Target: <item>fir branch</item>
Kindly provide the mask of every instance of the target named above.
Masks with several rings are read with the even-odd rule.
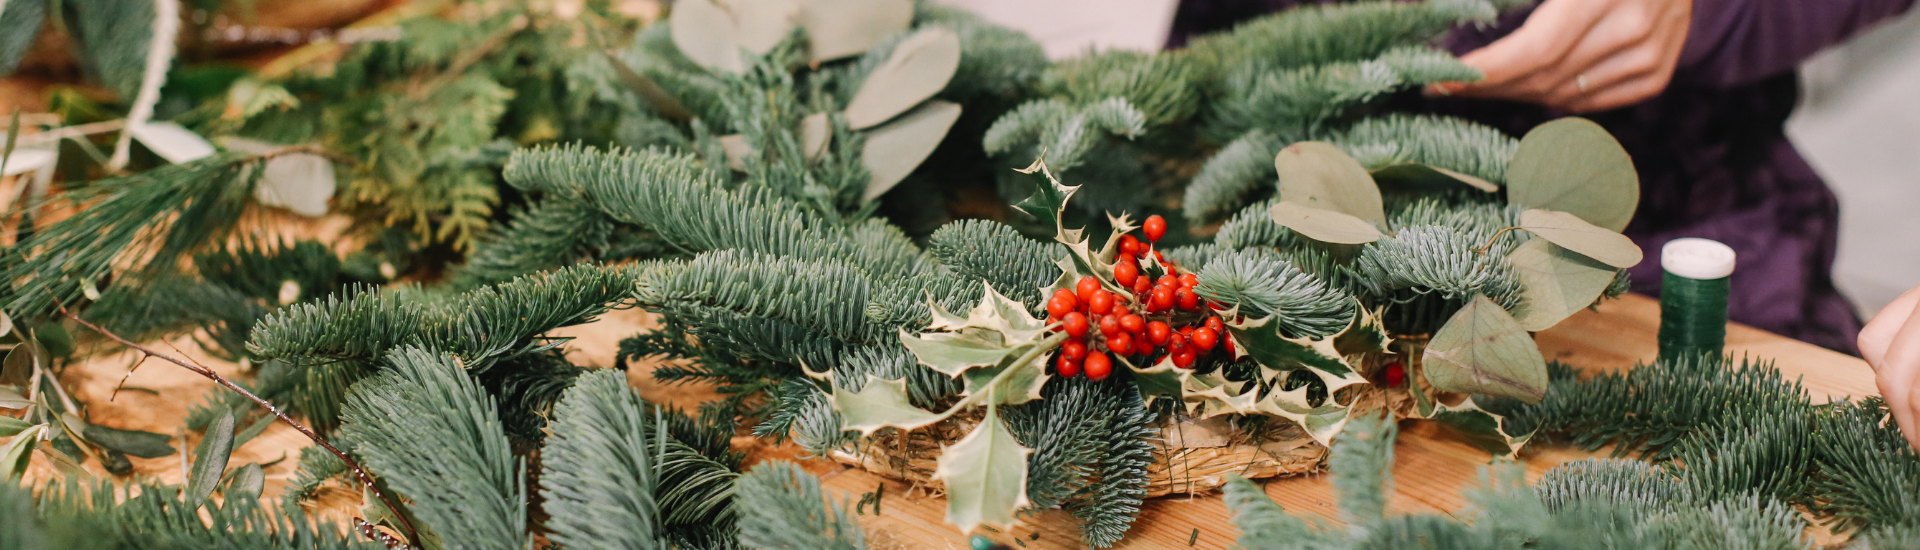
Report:
[[[224,494],[221,500],[194,507],[176,500],[179,487],[142,482],[119,488],[107,480],[69,480],[50,483],[35,499],[30,489],[9,484],[0,488],[0,504],[9,512],[3,521],[35,524],[23,529],[18,523],[0,531],[0,547],[26,549],[49,548],[78,549],[140,548],[163,549],[278,549],[293,550],[350,549],[365,550],[378,545],[348,540],[342,527],[296,514],[299,508],[275,510],[261,505],[254,496],[238,492]],[[38,544],[9,545],[37,539]]]
[[[1295,337],[1321,337],[1337,333],[1346,328],[1355,314],[1353,297],[1332,287],[1319,278],[1303,272],[1277,253],[1261,248],[1223,254],[1208,262],[1199,272],[1194,292],[1204,298],[1231,307],[1238,306],[1243,313],[1252,317],[1275,316],[1284,332]]]
[[[1229,215],[1247,204],[1274,193],[1278,175],[1273,162],[1286,143],[1265,131],[1256,129],[1239,136],[1207,160],[1200,171],[1186,187],[1183,202],[1183,214],[1191,224],[1204,224]]]
[[[1340,499],[1341,519],[1351,524],[1375,521],[1386,516],[1386,495],[1391,492],[1393,455],[1393,448],[1397,435],[1397,424],[1389,417],[1364,415],[1352,420],[1335,442],[1329,468],[1334,478],[1334,488]]]
[[[1817,418],[1818,428],[1812,448],[1816,467],[1810,490],[1814,510],[1834,517],[1834,531],[1864,531],[1871,541],[1911,539],[1919,524],[1913,518],[1920,518],[1920,457],[1901,434],[1896,423],[1892,422],[1884,402],[1875,397],[1859,403],[1836,403]]]
[[[1464,120],[1421,115],[1395,115],[1365,119],[1348,128],[1334,140],[1337,144],[1370,170],[1397,164],[1414,163],[1437,167],[1477,177],[1497,184],[1505,182],[1506,164],[1517,148],[1518,141],[1495,129]]]
[[[1372,59],[1396,47],[1419,44],[1437,38],[1460,23],[1491,20],[1496,14],[1493,6],[1480,0],[1428,0],[1421,2],[1377,1],[1316,5],[1289,10],[1239,25],[1231,31],[1197,38],[1189,47],[1195,57],[1216,67],[1256,66],[1271,69],[1286,69],[1333,63]]]
[[[1067,255],[1065,248],[1055,243],[1036,241],[1023,236],[1010,226],[988,220],[965,219],[944,225],[930,237],[928,248],[933,255],[960,275],[991,283],[997,291],[1034,309],[1043,305],[1041,290],[1059,278],[1060,268],[1054,263]]]
[[[659,440],[665,433],[648,426],[645,404],[628,386],[623,371],[602,371],[585,375],[561,400],[555,411],[554,437],[542,452],[541,493],[553,542],[567,546],[607,548],[660,548],[660,510],[654,498],[657,482],[654,462],[664,449]]]
[[[1182,122],[1192,116],[1199,106],[1199,92],[1189,87],[1198,79],[1198,68],[1179,51],[1154,54],[1125,50],[1110,50],[1073,58],[1048,67],[1037,84],[1038,91],[1045,95],[1061,97],[1074,104],[1091,105],[1116,99],[1138,111],[1141,116],[1140,128],[1161,127]]]
[[[1263,247],[1296,250],[1304,248],[1305,242],[1291,231],[1275,222],[1269,211],[1280,200],[1276,197],[1252,204],[1241,210],[1224,223],[1215,237],[1215,244],[1230,251],[1251,247]]]
[[[470,286],[505,281],[522,274],[552,269],[595,257],[597,251],[607,249],[614,230],[614,222],[603,213],[578,200],[563,198],[550,198],[513,211],[505,227],[480,240],[467,256],[467,263],[459,272],[457,286]]]
[[[867,548],[864,534],[845,500],[836,505],[826,499],[816,478],[793,464],[782,461],[771,461],[761,465],[741,478],[738,487],[738,498],[742,501],[739,540],[743,546],[768,550],[863,550]]]

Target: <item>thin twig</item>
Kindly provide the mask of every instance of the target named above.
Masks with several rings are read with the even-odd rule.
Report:
[[[378,489],[369,473],[352,458],[269,402],[206,367],[190,363],[137,344],[73,314],[55,297],[56,306],[61,315],[93,331],[130,348],[140,351],[150,357],[156,357],[179,366],[211,380],[217,384],[241,395],[267,410],[302,434],[340,459],[350,468],[371,493],[389,509],[395,511],[395,516],[406,530],[409,541],[419,541],[418,532],[399,506]],[[394,548],[392,540],[380,540],[377,536],[375,540]],[[407,548],[404,544],[399,548]]]
[[[33,134],[20,136],[18,140],[18,146],[35,145],[54,142],[64,138],[77,137],[120,130],[126,126],[126,119],[115,119],[106,121],[64,127]]]

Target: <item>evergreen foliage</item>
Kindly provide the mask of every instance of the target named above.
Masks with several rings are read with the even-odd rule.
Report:
[[[755,506],[744,506],[740,524],[740,544],[746,547],[773,550],[861,550],[867,548],[863,532],[846,502],[821,504],[825,500],[817,478],[791,463],[774,461],[759,466],[741,478],[738,490],[741,499],[753,502]]]

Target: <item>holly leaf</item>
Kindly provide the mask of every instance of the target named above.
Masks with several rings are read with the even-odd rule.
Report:
[[[893,118],[932,97],[946,87],[959,65],[961,48],[958,36],[951,30],[936,27],[917,32],[900,42],[885,61],[872,71],[849,102],[845,114],[849,126],[856,130],[872,127]]]
[[[1548,376],[1546,362],[1531,337],[1507,311],[1483,295],[1476,295],[1434,335],[1423,355],[1423,373],[1434,388],[1442,391],[1483,394],[1520,399],[1529,403],[1539,402],[1547,390]]]
[[[1624,230],[1637,209],[1640,187],[1631,157],[1604,128],[1586,119],[1570,117],[1549,122],[1533,129],[1520,142],[1507,170],[1508,204],[1521,207],[1569,212],[1597,226],[1618,232]]]
[[[1531,433],[1516,436],[1508,433],[1505,418],[1482,409],[1469,397],[1458,404],[1451,406],[1441,405],[1428,417],[1450,428],[1462,436],[1467,442],[1496,456],[1510,456],[1518,453],[1531,438]]]
[[[1608,265],[1623,269],[1632,268],[1643,259],[1643,252],[1631,239],[1617,232],[1590,223],[1571,213],[1533,209],[1521,212],[1520,227],[1550,242]]]
[[[1545,239],[1532,239],[1513,250],[1507,257],[1522,285],[1523,301],[1513,314],[1524,329],[1533,332],[1545,330],[1590,305],[1602,295],[1615,279],[1616,270],[1587,256],[1570,251]]]
[[[1292,202],[1282,201],[1271,207],[1270,215],[1276,223],[1317,241],[1336,244],[1360,244],[1374,242],[1383,236],[1377,227],[1360,218],[1334,211],[1315,208]]]
[[[1285,148],[1276,156],[1275,166],[1279,176],[1279,196],[1281,200],[1310,208],[1337,212],[1379,225],[1386,225],[1382,198],[1378,186],[1363,166],[1336,146],[1323,142],[1310,141],[1296,143]]]
[[[1385,352],[1392,340],[1385,330],[1378,311],[1371,311],[1361,307],[1346,329],[1334,336],[1333,347],[1340,356],[1348,356],[1371,352]]]
[[[972,397],[990,392],[989,404],[1020,404],[1039,399],[1042,387],[1050,377],[1043,366],[1044,355],[1024,364],[966,371],[963,375],[965,386],[963,396]],[[1031,348],[1021,347],[1022,352]],[[1009,374],[1008,369],[1014,369]]]
[[[1256,360],[1264,369],[1263,379],[1271,380],[1278,372],[1304,367],[1317,372],[1330,384],[1327,391],[1331,392],[1350,384],[1334,385],[1347,377],[1359,378],[1335,345],[1337,336],[1318,339],[1302,338],[1290,338],[1282,334],[1274,316],[1260,318],[1226,324],[1239,350]]]
[[[177,451],[169,442],[171,438],[167,435],[137,430],[124,430],[89,424],[84,427],[81,435],[86,439],[103,447],[141,458],[157,458],[174,455]]]
[[[710,0],[683,0],[674,2],[669,18],[669,28],[672,41],[682,54],[696,63],[711,70],[738,75],[745,70],[741,46],[738,40],[731,15]]]
[[[1258,397],[1257,385],[1251,387],[1256,391],[1246,391],[1250,385],[1246,382],[1235,382],[1227,380],[1222,373],[1217,371],[1206,374],[1193,374],[1183,377],[1183,399],[1188,413],[1192,414],[1202,408],[1206,409],[1199,417],[1203,419],[1228,414],[1247,414],[1255,411],[1255,402]],[[1163,358],[1162,363],[1166,366],[1172,366],[1171,358]]]
[[[1176,368],[1170,360],[1165,360],[1149,368],[1143,369],[1135,366],[1123,356],[1114,358],[1133,372],[1133,381],[1144,397],[1161,397],[1182,398],[1182,391],[1186,384],[1185,379],[1191,375],[1191,371]]]
[[[836,382],[833,395],[834,406],[840,413],[847,429],[857,430],[863,435],[869,435],[881,428],[890,426],[906,430],[916,429],[942,420],[952,413],[935,413],[913,406],[908,397],[904,380],[889,380],[870,373],[864,386],[859,392],[847,391]]]
[[[914,110],[888,123],[868,130],[861,158],[871,176],[864,194],[864,199],[870,201],[878,198],[906,177],[926,159],[941,142],[961,113],[961,106],[951,102],[937,100],[927,102]]]
[[[1289,391],[1276,389],[1270,391],[1268,397],[1255,403],[1255,410],[1261,413],[1286,419],[1295,423],[1320,445],[1331,447],[1332,441],[1340,433],[1351,418],[1351,408],[1338,405],[1330,398],[1319,407],[1312,406],[1308,397],[1309,387],[1304,385]]]
[[[1070,243],[1072,239],[1065,240],[1062,213],[1071,197],[1080,187],[1066,187],[1058,181],[1047,167],[1042,157],[1025,169],[1017,170],[1028,175],[1038,171],[1044,175],[1046,183],[1037,184],[1034,192],[1014,207],[1041,221],[1054,226],[1056,230],[1056,240],[1060,240],[1064,243]]]
[[[947,489],[948,508],[946,520],[966,533],[983,524],[1007,528],[1016,522],[1015,512],[1030,505],[1027,494],[1027,456],[1033,451],[1020,445],[998,417],[996,408],[990,406],[986,416],[974,430],[955,444],[943,450],[932,478],[944,482]]]
[[[800,24],[807,30],[813,61],[817,63],[862,53],[883,40],[907,30],[913,18],[914,4],[911,0],[843,0],[821,1],[803,1],[800,6]]]
[[[971,369],[995,366],[1006,360],[1012,355],[1024,349],[964,336],[959,333],[936,333],[921,335],[915,335],[902,330],[899,335],[902,342],[915,356],[920,364],[954,378]]]

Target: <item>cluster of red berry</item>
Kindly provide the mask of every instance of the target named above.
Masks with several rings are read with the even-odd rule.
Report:
[[[1072,289],[1059,289],[1046,303],[1050,322],[1058,322],[1069,337],[1055,360],[1056,373],[1067,378],[1084,373],[1095,381],[1106,379],[1112,372],[1112,356],[1146,358],[1145,364],[1157,363],[1162,357],[1170,358],[1176,367],[1191,368],[1204,356],[1219,349],[1231,357],[1234,349],[1222,319],[1202,310],[1202,299],[1193,291],[1199,280],[1194,273],[1181,273],[1177,265],[1167,261],[1147,243],[1156,242],[1166,233],[1166,221],[1158,215],[1148,217],[1141,229],[1149,242],[1144,243],[1132,235],[1122,235],[1112,278],[1127,294],[1110,293],[1094,276],[1083,276]],[[1141,271],[1139,258],[1151,254],[1157,277]]]

